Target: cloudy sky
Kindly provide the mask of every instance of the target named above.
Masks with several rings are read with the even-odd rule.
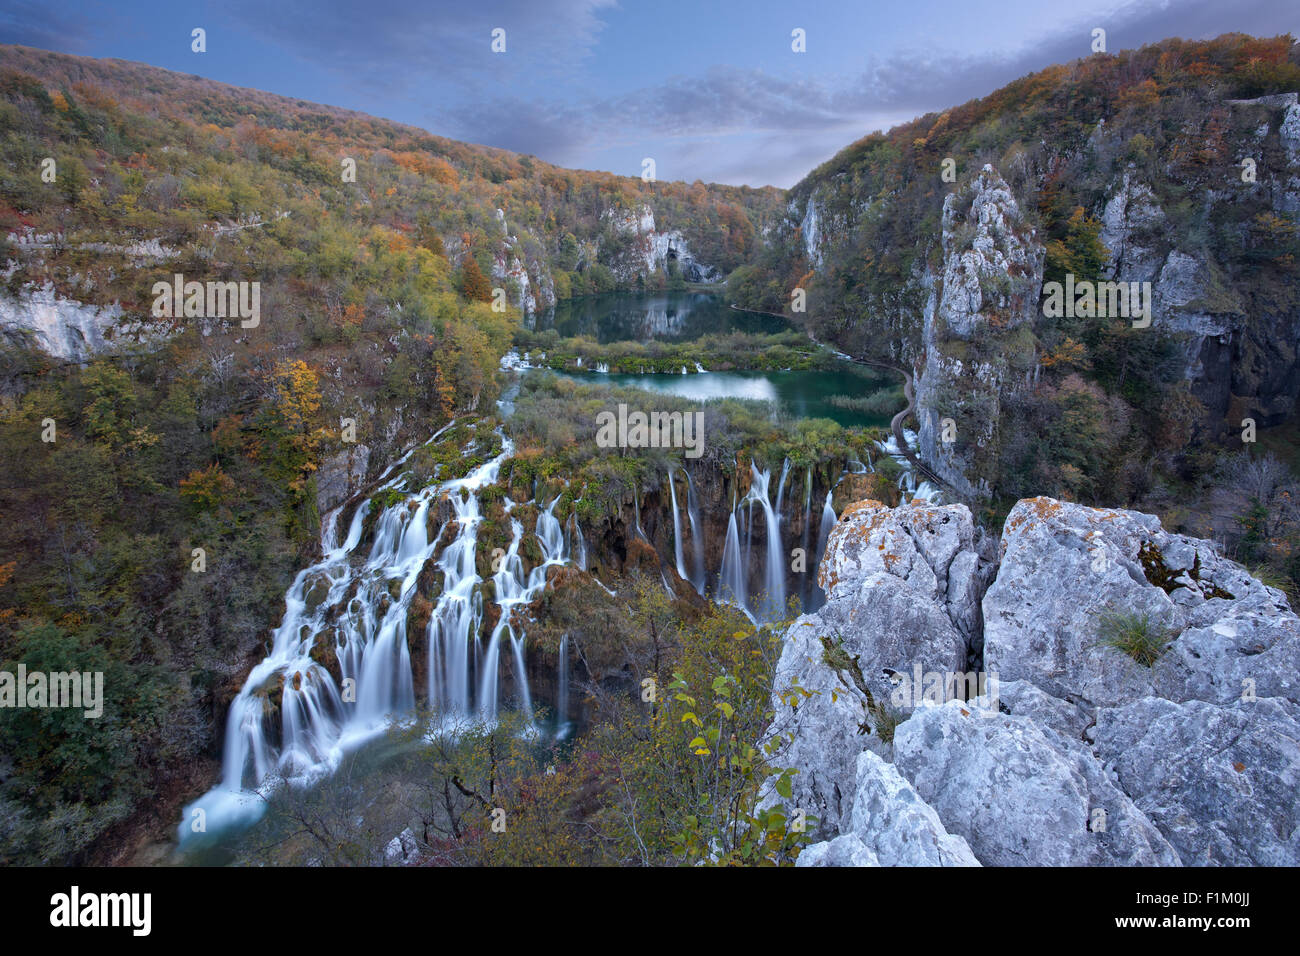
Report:
[[[1110,52],[1173,36],[1198,39],[1229,32],[1300,35],[1300,5],[1288,0],[824,0],[717,2],[713,0],[295,0],[119,0],[108,4],[75,0],[0,0],[0,41],[96,57],[117,57],[394,119],[450,137],[516,150],[565,166],[640,175],[643,158],[654,158],[658,178],[788,186],[846,144],[869,132],[985,94],[1027,71],[1089,54],[1093,28],[1104,28]],[[207,53],[191,52],[190,30],[207,30]],[[505,30],[505,53],[492,52],[492,33]],[[795,29],[804,31],[806,52],[792,50]]]

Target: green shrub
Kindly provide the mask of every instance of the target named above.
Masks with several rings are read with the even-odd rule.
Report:
[[[1143,666],[1150,668],[1159,658],[1176,635],[1172,630],[1156,621],[1152,621],[1149,614],[1110,610],[1101,615],[1099,625],[1100,645],[1118,649]]]

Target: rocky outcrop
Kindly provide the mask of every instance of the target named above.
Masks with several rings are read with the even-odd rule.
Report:
[[[924,361],[915,382],[921,459],[938,475],[969,498],[988,493],[986,482],[970,480],[972,456],[996,447],[1001,404],[1012,384],[1006,364],[1000,359],[971,360],[947,344],[955,340],[962,342],[995,330],[998,335],[1035,321],[1045,250],[1026,223],[1010,187],[991,165],[985,165],[967,187],[946,197],[943,208],[941,245],[944,261],[941,274],[922,281],[930,292],[924,313],[923,346]],[[943,419],[951,419],[960,440],[944,440]]]
[[[1101,764],[1082,748],[1074,748],[1030,717],[999,713],[956,699],[941,706],[924,708],[898,727],[895,739],[895,764],[951,830],[965,838],[980,861],[988,865],[1060,866],[1065,865],[1178,865],[1179,859],[1162,835],[1125,794],[1110,782]]]
[[[1186,865],[1232,865],[1295,866],[1300,857],[1300,809],[1295,798],[1300,772],[1300,708],[1282,698],[1240,701],[1224,707],[1201,701],[1176,702],[1150,697],[1099,713],[1096,731],[1098,756],[1114,769],[1118,784],[1133,797],[1139,809],[1161,829]]]
[[[969,648],[978,641],[977,601],[987,567],[969,510],[963,505],[888,508],[870,500],[846,510],[832,531],[818,577],[828,601],[816,614],[803,614],[788,630],[774,680],[772,733],[790,739],[780,759],[800,769],[789,804],[819,818],[814,833],[825,838],[849,829],[861,753],[868,750],[888,754],[891,723],[915,708],[915,698],[896,694],[898,675],[911,675],[919,664],[922,673],[965,673]]]
[[[368,445],[355,443],[323,459],[316,474],[318,512],[322,514],[345,502],[359,491],[365,483],[372,451]]]
[[[833,840],[810,846],[799,856],[797,866],[980,866],[964,838],[948,833],[934,810],[928,806],[895,767],[868,750],[858,757],[854,799],[848,822],[849,831]]]
[[[1250,688],[1256,696],[1300,700],[1300,625],[1281,592],[1259,583],[1238,565],[1220,556],[1210,542],[1165,532],[1154,516],[1121,510],[1089,508],[1042,497],[1018,502],[1005,521],[998,574],[983,600],[985,667],[1005,681],[1027,680],[1054,696],[1094,709],[1153,695],[1177,701],[1196,699],[1228,704]],[[1149,668],[1105,644],[1099,630],[1099,617],[1118,612],[1170,635],[1167,651]]]
[[[1006,521],[991,585],[989,558],[964,506],[887,508],[870,501],[848,508],[832,533],[820,575],[829,603],[790,628],[777,670],[771,733],[783,739],[776,762],[798,770],[785,810],[818,817],[802,866],[959,865],[970,859],[985,865],[1294,865],[1300,861],[1300,808],[1293,799],[1300,772],[1300,625],[1281,592],[1263,585],[1205,541],[1165,532],[1153,516],[1036,498],[1018,502]],[[921,671],[980,667],[987,678],[979,693],[945,692],[940,699],[899,700],[896,684],[916,660]],[[1135,623],[1154,638],[1155,660],[1145,659],[1104,621]]]
[[[967,340],[982,327],[1014,328],[1033,321],[1037,311],[1044,251],[1033,230],[1026,225],[1017,202],[1009,186],[991,165],[986,164],[965,191],[950,193],[944,200],[942,228],[943,270],[939,310],[934,320],[941,323],[947,333]]]
[[[620,282],[634,282],[639,274],[648,275],[658,272],[667,273],[671,264],[676,266],[683,278],[691,282],[717,282],[722,280],[724,274],[716,268],[700,261],[692,254],[682,233],[678,230],[658,232],[654,213],[650,206],[644,204],[633,210],[608,209],[602,218],[612,224],[617,234],[627,239],[630,244],[630,254],[612,262],[611,266]]]
[[[1276,425],[1293,413],[1300,390],[1300,314],[1293,304],[1280,306],[1275,297],[1255,295],[1249,275],[1227,250],[1210,253],[1210,247],[1169,228],[1170,221],[1149,183],[1139,181],[1136,165],[1128,164],[1099,212],[1103,227],[1099,237],[1110,253],[1109,276],[1123,282],[1152,282],[1152,326],[1176,336],[1184,351],[1184,372],[1211,425],[1233,412],[1233,427],[1243,414],[1256,418],[1261,425]],[[1224,180],[1208,179],[1197,192],[1204,222],[1243,215],[1231,206],[1244,205],[1251,217],[1265,211],[1293,218],[1300,210],[1300,103],[1295,92],[1224,102],[1240,131],[1223,149],[1233,163],[1253,162],[1253,174],[1230,175]],[[1100,137],[1094,145],[1100,155],[1124,146],[1112,138]]]
[[[1161,266],[1161,256],[1158,250],[1162,242],[1161,231],[1166,227],[1167,219],[1151,187],[1137,180],[1133,171],[1126,171],[1114,192],[1107,200],[1100,218],[1101,223],[1100,240],[1110,252],[1107,278],[1121,278],[1126,281],[1154,281]]]
[[[405,865],[413,863],[417,860],[419,855],[417,841],[411,829],[407,828],[400,834],[392,839],[384,848],[384,859],[385,865]]]
[[[145,327],[141,322],[125,319],[121,307],[115,304],[105,307],[84,304],[58,295],[53,286],[48,283],[42,287],[29,287],[18,297],[0,296],[0,336],[12,344],[28,343],[59,359],[72,362],[85,362],[95,355],[121,346],[147,344],[159,341],[167,331],[161,327]]]
[[[1078,275],[1076,280],[1148,283],[1152,335],[1171,336],[1182,355],[1181,369],[1161,368],[1162,378],[1182,374],[1199,406],[1193,440],[1235,433],[1249,417],[1260,427],[1280,426],[1294,414],[1300,391],[1300,309],[1293,291],[1289,230],[1300,210],[1300,94],[1289,92],[1248,99],[1224,99],[1217,83],[1209,82],[1188,101],[1163,98],[1124,115],[1079,122],[1068,106],[1031,137],[989,134],[999,124],[1012,129],[1019,121],[1016,92],[1004,90],[981,132],[952,137],[947,113],[848,147],[792,188],[785,215],[769,240],[780,254],[764,276],[787,290],[796,276],[809,293],[806,323],[824,340],[858,357],[903,366],[915,372],[919,455],[940,479],[968,499],[1014,484],[1003,456],[1020,445],[1015,436],[999,435],[1000,423],[1025,392],[1059,384],[1063,373],[1058,351],[1064,337],[1081,343],[1081,328],[1039,310],[1048,235],[1027,228],[1033,220],[1060,240],[1075,207],[1101,224],[1099,238],[1110,254],[1099,275]],[[944,187],[935,189],[929,162],[938,164]],[[1096,376],[1100,386],[1123,398],[1104,373]],[[944,418],[956,425],[945,441]]]

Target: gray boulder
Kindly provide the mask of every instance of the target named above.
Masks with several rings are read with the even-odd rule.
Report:
[[[881,865],[876,856],[856,834],[846,834],[831,840],[808,846],[800,854],[796,861],[796,867],[877,867]]]
[[[1250,679],[1258,696],[1274,695],[1297,699],[1296,665],[1300,662],[1300,625],[1281,593],[1256,581],[1244,569],[1218,554],[1210,542],[1165,532],[1156,517],[1130,511],[1091,508],[1046,498],[1024,499],[1011,510],[1004,528],[999,573],[983,599],[985,668],[1004,683],[1025,679],[1051,695],[1086,707],[1117,706],[1147,696],[1209,699],[1222,704],[1241,695]],[[1169,633],[1168,650],[1149,669],[1103,641],[1099,619],[1108,611],[1140,616]]]
[[[967,564],[961,574],[952,573],[960,554],[972,554],[973,524],[965,506],[888,509],[875,501],[848,508],[831,534],[820,576],[829,601],[815,614],[800,616],[788,630],[773,682],[774,720],[768,732],[787,740],[775,759],[782,765],[799,768],[789,806],[819,818],[813,834],[824,840],[849,829],[848,817],[857,788],[858,758],[866,749],[888,754],[888,724],[910,711],[912,703],[892,704],[893,674],[910,674],[918,664],[924,672],[963,673],[966,665],[968,641],[952,618],[969,627],[975,564]]]
[[[849,820],[850,830],[834,840],[808,847],[797,861],[800,866],[976,866],[980,865],[963,838],[948,833],[934,810],[926,804],[893,765],[868,750],[858,757],[856,788]]]
[[[1100,764],[1080,747],[1064,746],[1056,734],[1042,730],[1034,720],[971,706],[969,702],[953,701],[938,707],[923,707],[897,728],[894,743],[896,765],[950,831],[963,837],[984,865],[1178,865],[1179,858],[1167,841],[1126,795],[1106,777]]]
[[[398,836],[389,841],[384,850],[385,865],[404,865],[414,862],[418,856],[418,845],[412,829],[406,828]]]
[[[1151,697],[1097,714],[1097,754],[1114,767],[1119,784],[1166,837],[1187,865],[1295,865],[1300,859],[1300,805],[1295,798],[1300,779],[1300,707],[1281,699],[1238,700],[1226,707],[1198,700],[1177,702]]]

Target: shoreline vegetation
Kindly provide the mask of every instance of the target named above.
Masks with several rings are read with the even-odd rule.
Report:
[[[611,374],[681,374],[683,369],[689,374],[705,371],[785,371],[829,370],[843,364],[832,351],[811,341],[803,332],[795,330],[768,334],[734,332],[723,335],[708,335],[685,342],[651,341],[647,342],[625,341],[602,343],[587,337],[561,337],[555,330],[535,331],[520,329],[514,333],[514,347],[528,353],[531,364],[559,371],[595,370],[598,365],[605,365]]]

